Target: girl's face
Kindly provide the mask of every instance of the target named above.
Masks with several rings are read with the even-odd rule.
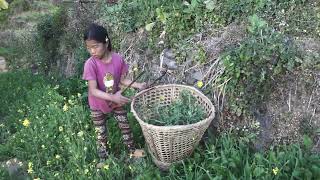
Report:
[[[101,59],[103,58],[107,50],[106,44],[98,42],[94,40],[87,40],[85,41],[87,49],[91,56]]]

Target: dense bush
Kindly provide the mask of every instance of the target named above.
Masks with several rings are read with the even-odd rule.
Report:
[[[46,16],[44,16],[37,26],[37,33],[35,41],[37,44],[37,53],[39,53],[37,61],[37,65],[39,66],[41,70],[45,72],[45,74],[48,74],[50,70],[54,71],[53,67],[55,67],[60,56],[59,52],[58,52],[60,45],[59,43],[64,33],[64,28],[66,24],[66,22],[65,9],[61,8],[57,8],[53,13],[53,14]]]
[[[143,27],[149,30],[149,46],[154,46],[160,41],[159,36],[164,30],[166,33],[165,40],[165,44],[172,47],[179,46],[181,41],[185,39],[189,36],[207,29],[225,26],[233,22],[241,22],[245,20],[250,16],[255,14],[267,20],[270,25],[282,30],[287,33],[292,33],[301,35],[305,35],[309,34],[313,36],[319,36],[319,18],[320,10],[314,7],[313,3],[302,0],[296,1],[291,1],[287,0],[283,1],[237,0],[230,0],[222,1],[210,0],[172,1],[169,2],[160,0],[152,1],[132,0],[134,1],[125,1],[113,6],[105,6],[102,15],[104,21],[109,25],[111,29],[115,29],[115,35],[121,34],[120,31],[131,32]]]
[[[30,10],[31,6],[31,2],[24,0],[14,0],[12,1],[8,1],[9,5],[9,8],[7,9],[0,9],[0,28],[2,28],[6,25],[8,24],[9,16],[14,15],[21,12]]]
[[[267,23],[255,15],[249,18],[250,23],[248,27],[248,35],[237,47],[229,48],[222,56],[222,60],[225,67],[224,72],[221,78],[221,82],[227,82],[227,93],[229,97],[229,103],[232,111],[240,115],[244,112],[248,112],[253,106],[259,105],[269,97],[273,87],[280,75],[288,72],[293,71],[294,67],[299,64],[297,49],[294,45],[293,41],[289,38],[269,27]]]

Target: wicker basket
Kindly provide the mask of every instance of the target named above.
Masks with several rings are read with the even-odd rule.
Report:
[[[135,96],[131,104],[131,110],[133,114],[138,121],[142,129],[143,134],[145,138],[147,146],[155,164],[162,170],[167,170],[172,163],[178,162],[189,156],[193,152],[194,148],[199,142],[215,115],[215,110],[213,105],[208,98],[195,88],[183,85],[169,84],[171,85],[161,85],[142,91]],[[206,114],[206,119],[205,119],[193,124],[169,126],[158,126],[149,124],[143,121],[136,110],[141,104],[147,105],[150,104],[159,103],[164,106],[169,105],[175,99],[179,97],[179,93],[184,89],[191,91],[192,95],[197,98],[197,103],[201,105],[204,109]],[[151,113],[149,114],[152,118],[152,112],[145,112],[146,114]]]

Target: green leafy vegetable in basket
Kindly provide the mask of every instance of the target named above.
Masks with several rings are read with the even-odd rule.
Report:
[[[140,112],[138,113],[142,119],[147,123],[160,126],[182,125],[191,124],[198,122],[204,119],[206,114],[203,108],[197,103],[196,98],[192,95],[190,91],[186,90],[182,90],[178,98],[173,101],[170,105],[165,105],[163,102],[164,98],[159,98],[159,102],[151,105],[142,105],[141,108],[138,108]]]

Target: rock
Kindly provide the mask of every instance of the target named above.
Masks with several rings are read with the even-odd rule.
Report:
[[[203,80],[204,76],[202,72],[198,71],[197,71],[191,75],[192,78],[199,81],[202,80]]]
[[[25,171],[24,172],[22,166],[26,166],[21,162],[15,158],[12,159],[10,159],[4,162],[1,162],[0,165],[5,168],[8,172],[11,179],[24,180],[25,180],[29,179]]]
[[[312,152],[316,154],[320,154],[320,136],[317,136],[317,141],[313,147],[311,151]]]
[[[187,73],[185,80],[185,81],[188,85],[192,85],[192,87],[195,83],[196,81],[197,80],[192,77],[193,73]]]
[[[215,51],[214,52],[218,51],[218,54],[221,50],[221,47],[220,49],[222,39],[217,37],[208,37],[207,39],[202,42],[202,43],[204,46],[206,50],[206,52],[211,52]]]
[[[8,70],[7,69],[6,62],[4,57],[0,57],[0,73],[3,72],[7,72]]]
[[[183,64],[184,67],[188,67],[192,66],[193,62],[193,56],[189,54],[188,55],[186,58],[186,60]]]
[[[163,65],[166,65],[168,69],[176,69],[179,67],[176,64],[176,63],[175,59],[174,54],[171,49],[164,49],[160,55],[160,63],[162,66],[163,68]]]
[[[168,61],[164,63],[167,65],[168,69],[177,69],[178,66],[177,66],[175,61]]]
[[[258,135],[258,139],[254,144],[256,150],[261,151],[268,149],[268,148],[272,142],[271,128],[272,126],[272,118],[268,113],[264,112],[255,111],[254,114],[255,117],[257,121],[260,125],[260,131]]]
[[[171,59],[173,59],[174,61],[175,56],[171,49],[164,49],[163,52],[165,57]]]
[[[299,47],[305,51],[310,52],[308,53],[313,52],[320,52],[320,41],[310,38],[299,38],[301,39],[297,39],[296,41]]]
[[[38,70],[39,68],[37,64],[32,64],[30,68],[31,68],[31,70],[32,74],[37,75],[38,74]]]

